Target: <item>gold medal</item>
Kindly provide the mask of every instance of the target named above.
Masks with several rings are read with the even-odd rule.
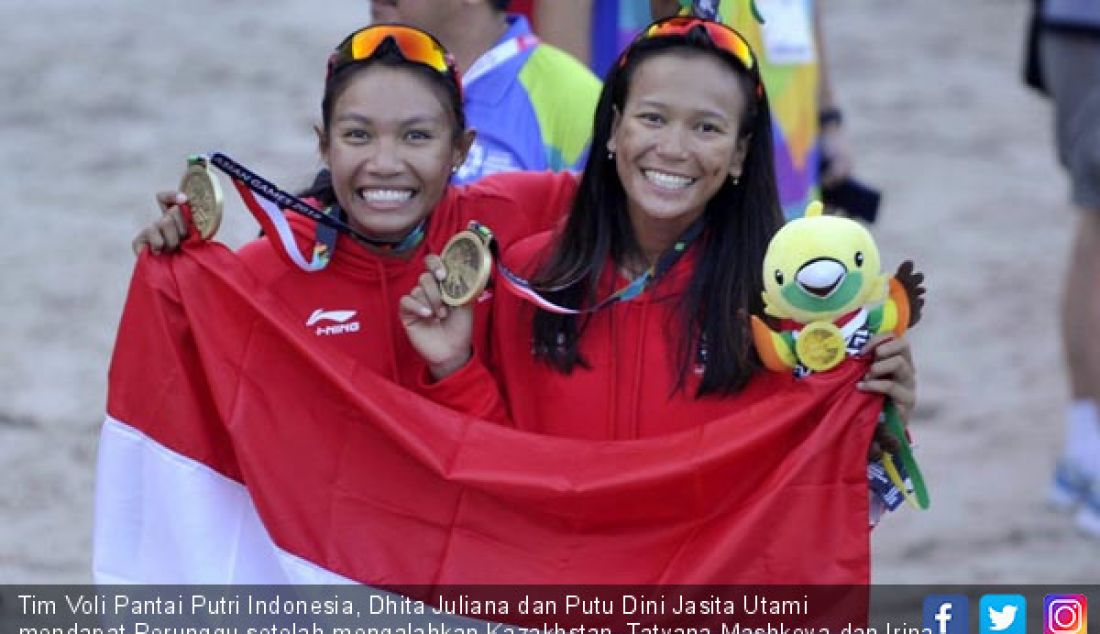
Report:
[[[188,166],[180,184],[180,191],[187,196],[193,223],[201,238],[207,240],[213,237],[219,227],[222,218],[223,200],[222,192],[216,177],[205,157],[195,156],[188,159]]]
[[[440,283],[443,303],[453,307],[458,307],[469,303],[483,291],[489,281],[492,264],[492,257],[488,246],[493,236],[484,228],[473,224],[470,229],[459,232],[450,239],[444,247],[440,256],[447,272],[446,278]]]
[[[844,337],[839,328],[829,322],[812,322],[804,327],[799,333],[795,345],[796,353],[800,362],[807,368],[816,372],[824,372],[838,365],[846,357],[846,346]]]

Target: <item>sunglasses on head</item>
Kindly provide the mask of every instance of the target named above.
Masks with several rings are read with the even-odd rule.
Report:
[[[459,86],[458,75],[453,58],[437,40],[426,32],[408,26],[391,24],[365,27],[349,35],[336,49],[330,57],[328,63],[328,77],[347,64],[371,59],[386,41],[392,41],[406,61],[423,64],[453,79]]]
[[[740,34],[731,28],[721,23],[689,16],[677,16],[653,22],[636,37],[635,42],[671,36],[686,37],[694,30],[701,29],[715,47],[731,55],[756,77],[757,70],[755,58],[749,45]],[[633,45],[624,52],[619,61],[620,67],[625,65]]]

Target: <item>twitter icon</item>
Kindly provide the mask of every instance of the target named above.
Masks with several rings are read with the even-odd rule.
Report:
[[[979,634],[1026,634],[1026,600],[1022,595],[1006,594],[988,594],[981,597],[979,605]]]

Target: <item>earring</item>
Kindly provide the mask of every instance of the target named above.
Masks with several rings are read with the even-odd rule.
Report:
[[[731,179],[734,186],[738,186],[740,181],[740,176],[731,175]]]
[[[452,165],[451,172],[452,174],[456,174],[459,170],[460,169],[459,166],[455,165],[453,167]]]
[[[613,161],[615,157],[615,153],[616,152],[608,150],[607,157],[608,161]]]

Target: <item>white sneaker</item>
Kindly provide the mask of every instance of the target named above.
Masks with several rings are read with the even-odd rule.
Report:
[[[1094,482],[1090,494],[1084,499],[1081,507],[1077,513],[1075,519],[1075,523],[1078,529],[1087,535],[1094,538],[1100,539],[1100,480]]]

